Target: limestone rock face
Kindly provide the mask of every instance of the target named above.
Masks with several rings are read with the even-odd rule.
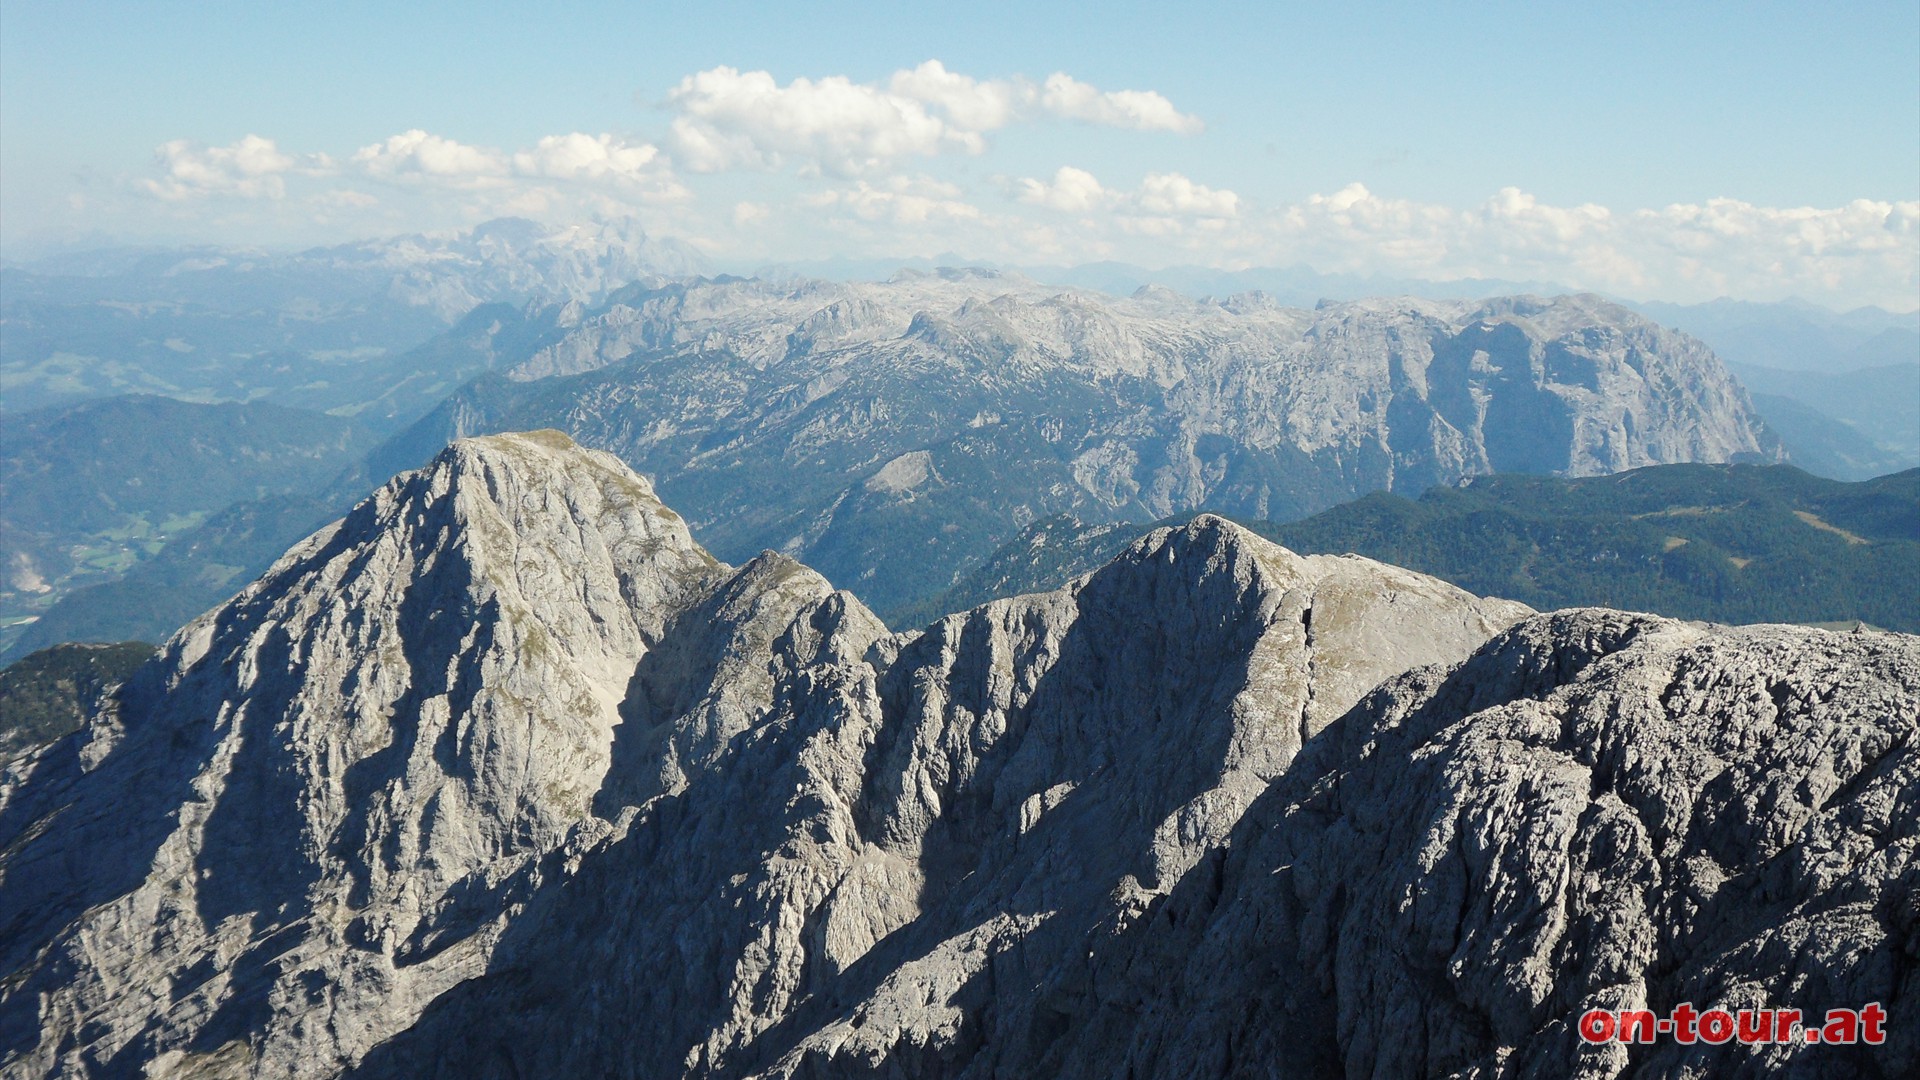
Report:
[[[1116,992],[1081,1000],[1059,1057],[1066,1072],[1085,1075],[1613,1076],[1904,1076],[1920,1065],[1920,975],[1913,964],[1920,879],[1920,759],[1913,742],[1920,710],[1920,643],[1910,636],[1780,627],[1716,628],[1603,610],[1578,610],[1534,617],[1493,640],[1462,666],[1414,671],[1384,684],[1315,741],[1245,815],[1215,876],[1185,881],[1159,915],[1160,925],[1099,961],[1121,977]],[[1650,1047],[1584,1046],[1573,1025],[1588,1008],[1669,1010],[1685,1001],[1699,1009],[1793,1007],[1819,1019],[1831,1008],[1882,1002],[1890,1013],[1885,1047],[1686,1045],[1667,1037]]]
[[[469,1075],[547,1069],[579,1074],[663,1075],[749,1069],[810,1026],[824,1025],[824,1038],[887,1058],[906,1040],[957,1056],[1004,1033],[982,1028],[996,970],[1075,971],[1088,942],[1122,933],[1222,843],[1249,805],[1311,737],[1384,677],[1414,665],[1457,660],[1527,609],[1475,598],[1436,581],[1356,558],[1300,558],[1218,518],[1147,536],[1104,570],[1055,593],[998,602],[895,638],[843,595],[825,598],[770,650],[775,696],[756,706],[726,755],[682,789],[643,805],[626,833],[589,857],[549,908],[522,920],[526,944],[502,944],[491,973],[438,1001],[416,1029],[366,1059],[367,1075]],[[584,1037],[581,1014],[614,1016],[646,1039]],[[831,1016],[826,1002],[863,999],[886,1018],[868,1025]],[[1017,1033],[1034,1021],[1010,991],[992,1018]],[[610,952],[624,959],[581,980],[577,957]]]
[[[1211,516],[1142,537],[1107,566],[1054,592],[1002,600],[901,634],[791,558],[768,552],[735,571],[717,563],[618,461],[542,433],[462,441],[292,551],[258,584],[179,634],[90,728],[13,765],[0,790],[0,1070],[8,1076],[952,1076],[1697,1075],[1746,1060],[1824,1075],[1897,1075],[1914,1064],[1915,919],[1920,641],[1902,635],[1704,626],[1601,610],[1542,614],[1357,557],[1300,557]],[[1898,1043],[1883,1048],[1583,1047],[1569,1026],[1586,1007],[1781,1004],[1815,1010],[1882,1000]]]
[[[396,479],[339,522],[304,541],[233,601],[184,628],[124,689],[115,715],[10,767],[0,791],[0,834],[8,837],[0,887],[0,970],[5,970],[4,1047],[25,1069],[157,1059],[183,1069],[206,1054],[290,1073],[362,1052],[451,985],[483,970],[492,934],[516,901],[517,876],[538,856],[590,835],[589,806],[602,785],[629,678],[674,611],[713,588],[725,573],[642,481],[609,456],[582,451],[554,432],[464,441],[422,471]]]

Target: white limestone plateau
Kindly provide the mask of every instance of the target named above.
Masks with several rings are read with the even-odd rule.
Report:
[[[82,732],[12,762],[0,783],[0,1074],[197,1077],[448,1076],[1699,1076],[1783,1068],[1804,1076],[1907,1076],[1920,1067],[1919,638],[1778,626],[1726,628],[1595,609],[1543,614],[1358,557],[1297,556],[1214,516],[1148,535],[1095,574],[898,633],[805,566],[770,552],[735,570],[711,558],[638,475],[550,431],[462,440],[286,554],[259,582],[181,631]],[[1582,1046],[1570,1026],[1585,1008],[1886,1003],[1890,1041],[1880,1047]]]

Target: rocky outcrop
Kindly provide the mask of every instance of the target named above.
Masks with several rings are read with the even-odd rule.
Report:
[[[891,617],[954,583],[925,573],[930,558],[948,576],[963,573],[1032,521],[1067,512],[1089,521],[1151,521],[1202,509],[1248,519],[1292,520],[1377,489],[1413,492],[1490,471],[1594,475],[1654,464],[1779,458],[1778,446],[1718,359],[1702,344],[1594,296],[1456,302],[1371,300],[1294,310],[1248,297],[1195,301],[1158,289],[1120,300],[985,271],[945,271],[873,284],[716,280],[623,290],[499,378],[470,386],[375,456],[379,475],[415,466],[457,435],[545,426],[560,428],[650,474],[724,558],[773,548],[809,562]]]
[[[1920,642],[1902,635],[1705,626],[1599,610],[1543,615],[1359,557],[1299,557],[1213,516],[1144,536],[1104,568],[1055,592],[1002,600],[900,635],[804,566],[770,552],[733,571],[705,555],[638,477],[549,433],[464,441],[296,549],[256,586],[178,636],[121,694],[117,714],[13,767],[0,793],[0,1067],[9,1075],[472,1076],[1557,1075],[1690,1074],[1747,1061],[1825,1075],[1897,1075],[1913,1062],[1913,940]],[[1805,1007],[1886,1002],[1898,1043],[1882,1048],[1582,1047],[1567,1026],[1584,1008],[1681,1002]]]

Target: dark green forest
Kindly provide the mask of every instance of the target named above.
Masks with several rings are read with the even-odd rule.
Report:
[[[108,690],[120,684],[155,652],[153,646],[137,641],[109,645],[65,644],[36,652],[0,671],[0,764],[32,748],[77,730],[91,716],[97,702]]]
[[[1296,522],[1241,522],[1259,534],[1301,553],[1355,553],[1443,578],[1477,594],[1507,597],[1541,609],[1596,605],[1719,622],[1847,623],[1861,621],[1883,628],[1920,633],[1920,468],[1853,483],[1820,479],[1791,466],[1670,465],[1599,477],[1571,479],[1526,475],[1482,476],[1411,499],[1391,494],[1370,495]],[[927,609],[959,610],[995,597],[1048,588],[1096,567],[1153,526],[1088,526],[1051,518],[1011,542]]]

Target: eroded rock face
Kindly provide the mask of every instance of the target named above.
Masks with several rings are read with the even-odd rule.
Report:
[[[1920,642],[1909,636],[1782,627],[1716,628],[1600,609],[1533,617],[1490,642],[1462,666],[1421,670],[1389,681],[1321,735],[1244,816],[1214,874],[1188,876],[1147,931],[1091,960],[1118,984],[1074,1001],[1074,1020],[1053,1052],[1065,1072],[1081,1075],[1618,1076],[1903,1076],[1915,1070],[1920,1001],[1914,898],[1920,885],[1920,759],[1912,745],[1920,703]],[[1885,1003],[1890,1037],[1885,1047],[1683,1045],[1668,1037],[1649,1047],[1583,1046],[1573,1025],[1588,1008],[1669,1010],[1685,1001],[1699,1009],[1793,1007],[1819,1018],[1830,1008]]]
[[[298,1072],[357,1054],[406,1023],[421,1004],[480,970],[532,859],[593,834],[588,807],[603,783],[629,678],[675,612],[713,588],[726,574],[642,481],[609,456],[582,451],[554,432],[464,441],[423,471],[398,478],[339,522],[294,548],[259,582],[181,631],[124,689],[118,714],[9,768],[0,796],[0,834],[9,837],[0,889],[0,968],[10,972],[3,1014],[5,1051],[24,1070],[159,1060],[183,1068],[207,1053],[272,1072]]]
[[[802,565],[770,552],[735,571],[715,563],[619,463],[542,434],[464,441],[295,550],[260,583],[179,635],[123,694],[118,715],[17,765],[0,790],[0,1048],[7,1073],[319,1076],[729,1075],[1618,1075],[1646,1064],[1677,1076],[1735,1050],[1581,1048],[1567,1025],[1592,1004],[1889,1004],[1889,1031],[1912,1030],[1919,643],[1910,637],[1765,627],[1729,630],[1596,610],[1543,616],[1363,558],[1298,557],[1215,517],[1145,536],[1108,566],[1056,592],[1003,600],[901,635]],[[1798,1056],[1810,1071],[1910,1061],[1910,1042],[1868,1058]]]
[[[627,833],[593,854],[550,906],[522,921],[524,944],[502,945],[492,973],[441,999],[414,1030],[366,1059],[365,1073],[468,1075],[546,1069],[583,1074],[667,1075],[748,1070],[814,1026],[848,1049],[876,1037],[875,1062],[910,1043],[956,1059],[1034,1023],[1015,990],[995,998],[993,971],[1008,964],[1030,973],[1077,969],[1087,942],[1122,933],[1223,842],[1247,807],[1308,739],[1390,672],[1460,657],[1526,610],[1359,558],[1301,558],[1212,517],[1144,538],[1108,568],[1059,592],[998,602],[894,638],[843,595],[828,598],[770,651],[775,697],[703,776],[641,808]],[[583,1037],[577,1017],[605,1014],[645,1039]],[[863,1000],[885,1018],[870,1024],[834,1019],[827,1002]],[[582,979],[578,956],[620,956]]]

